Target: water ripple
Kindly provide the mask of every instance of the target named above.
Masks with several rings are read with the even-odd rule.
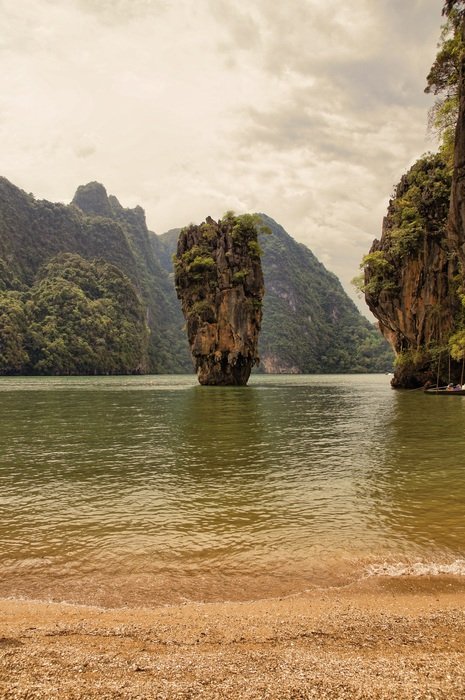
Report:
[[[367,560],[403,562],[405,557],[420,556],[426,562],[465,556],[465,471],[457,455],[463,454],[465,412],[456,400],[442,403],[415,392],[402,394],[391,391],[385,377],[272,377],[255,375],[248,388],[199,388],[192,377],[0,379],[2,419],[0,423],[0,594],[46,592],[55,597],[85,588],[87,596],[122,596],[129,585],[134,595],[167,595],[167,577],[173,599],[195,589],[226,590],[258,587],[258,581],[300,581],[302,585],[340,578],[342,569],[364,569]]]

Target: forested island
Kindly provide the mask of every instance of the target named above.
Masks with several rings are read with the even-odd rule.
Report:
[[[438,134],[440,141],[439,152],[423,155],[400,179],[384,220],[380,240],[376,240],[362,262],[364,274],[358,283],[372,312],[379,320],[380,328],[397,355],[393,387],[417,388],[428,382],[432,384],[465,381],[465,294],[464,273],[465,253],[464,188],[465,166],[465,88],[464,15],[463,2],[451,0],[444,5],[445,23],[442,30],[438,53],[427,77],[426,92],[437,96],[429,116],[429,127]]]
[[[160,236],[148,230],[142,207],[125,208],[96,181],[79,187],[70,205],[58,204],[36,199],[18,188],[4,178],[0,178],[0,374],[38,374],[42,375],[172,373],[193,371],[180,303],[176,297],[172,257],[176,250],[180,229],[174,229]],[[344,291],[338,279],[326,269],[305,246],[296,242],[275,222],[265,215],[259,215],[272,234],[259,236],[266,292],[264,299],[259,371],[295,373],[388,371],[392,364],[392,352],[376,328],[361,315]]]

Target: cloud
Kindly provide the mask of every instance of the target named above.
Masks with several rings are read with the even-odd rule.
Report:
[[[119,24],[131,22],[134,18],[146,17],[155,14],[159,14],[166,8],[168,4],[167,0],[75,0],[76,6],[86,12],[97,16],[103,22]]]
[[[79,184],[98,179],[127,206],[143,205],[150,227],[158,232],[212,215],[218,217],[228,209],[265,212],[274,217],[295,237],[310,247],[346,284],[357,272],[358,262],[379,232],[389,193],[407,167],[429,147],[425,126],[430,97],[423,95],[424,78],[433,59],[442,17],[436,0],[351,0],[328,8],[326,0],[251,1],[189,0],[66,0],[3,0],[0,39],[0,136],[3,174],[24,189],[51,200],[69,201]]]

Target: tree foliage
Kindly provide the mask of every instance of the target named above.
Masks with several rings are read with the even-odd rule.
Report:
[[[147,332],[142,304],[131,282],[117,267],[103,261],[88,261],[75,254],[60,254],[41,269],[34,285],[26,293],[3,292],[1,298],[0,333],[0,373],[5,374],[23,373],[42,374],[124,374],[145,371],[147,364]]]
[[[444,160],[452,171],[453,159],[455,127],[458,116],[458,89],[461,58],[464,50],[462,38],[462,16],[457,3],[451,3],[450,9],[446,11],[447,20],[442,28],[438,50],[435,60],[428,74],[425,92],[435,95],[437,98],[429,113],[428,122],[429,128],[437,134],[441,142],[440,148]]]
[[[395,189],[393,197],[390,201],[385,221],[382,248],[375,250],[364,256],[360,265],[363,274],[353,280],[354,286],[361,292],[373,298],[378,297],[382,291],[393,292],[398,288],[398,272],[403,258],[407,257],[414,258],[421,254],[424,244],[433,238],[439,240],[444,237],[448,213],[451,183],[451,172],[441,153],[436,154],[427,154],[418,160],[402,177]]]
[[[284,371],[293,371],[309,373],[377,372],[391,369],[393,361],[392,350],[376,328],[360,314],[343,289],[338,279],[321,264],[307,247],[295,241],[273,220],[263,215],[264,223],[270,228],[272,235],[262,238],[264,275],[266,292],[263,302],[263,314],[262,329],[259,344],[260,356],[269,359]]]
[[[27,364],[29,359],[27,352],[25,348],[28,334],[27,319],[23,302],[21,296],[18,292],[8,292],[2,291],[0,294],[0,375],[9,374],[20,373]]]
[[[395,257],[399,257],[416,252],[426,236],[440,237],[444,235],[449,205],[451,182],[451,173],[441,154],[427,154],[418,160],[401,179],[395,190],[395,195],[390,204],[388,212],[388,234],[390,241],[391,254]]]
[[[449,16],[455,12],[459,16],[463,16],[465,13],[465,0],[445,0],[443,9],[442,11],[443,15]]]
[[[149,357],[147,371],[154,372],[190,371],[191,363],[182,327],[184,322],[173,289],[172,280],[158,260],[153,242],[156,237],[147,230],[144,213],[140,207],[129,209],[123,208],[115,197],[107,197],[104,186],[92,183],[80,189],[81,195],[70,205],[59,204],[37,199],[22,191],[0,176],[0,291],[25,291],[35,284],[39,270],[58,254],[65,252],[77,254],[88,260],[101,259],[116,266],[130,281],[143,303],[145,317],[150,330],[148,351]]]

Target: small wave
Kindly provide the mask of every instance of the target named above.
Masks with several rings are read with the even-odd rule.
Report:
[[[457,559],[450,563],[424,562],[420,561],[412,563],[382,563],[372,564],[366,568],[367,576],[403,577],[414,576],[435,576],[446,575],[465,576],[465,559]]]

